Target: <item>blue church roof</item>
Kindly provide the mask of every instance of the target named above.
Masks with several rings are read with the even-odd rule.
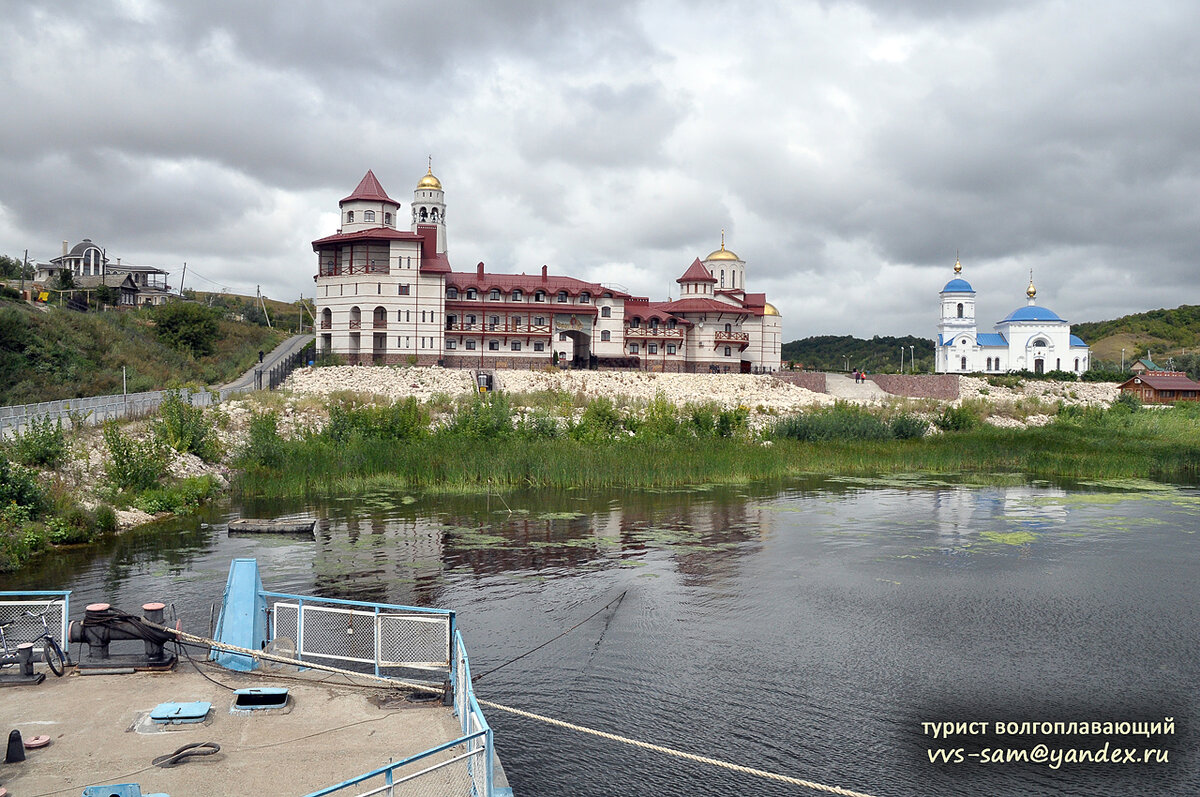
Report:
[[[950,292],[969,292],[973,294],[974,290],[970,284],[961,278],[956,278],[949,281],[942,290],[943,293]]]
[[[977,336],[977,344],[984,347],[1007,347],[1008,343],[1002,334],[996,333],[979,333]]]
[[[1073,334],[1070,337],[1070,345],[1073,347],[1087,347],[1087,344],[1080,338]]]
[[[1063,322],[1064,320],[1059,317],[1052,311],[1048,309],[1034,305],[1028,305],[1016,309],[999,323],[1014,321],[1052,321]]]

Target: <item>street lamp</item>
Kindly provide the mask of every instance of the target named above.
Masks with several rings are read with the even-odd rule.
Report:
[[[1124,372],[1125,370],[1125,348],[1121,348],[1121,371]]]
[[[848,359],[848,355],[843,355],[844,363],[844,371],[849,371]]]
[[[903,374],[903,362],[904,346],[900,346],[901,361],[900,362],[900,369],[899,373]]]
[[[910,372],[915,374],[915,357],[914,353],[915,345],[909,345],[910,353]]]

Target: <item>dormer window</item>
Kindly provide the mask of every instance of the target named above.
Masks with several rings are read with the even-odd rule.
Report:
[[[517,302],[521,302],[523,297],[521,289],[514,289],[510,295],[510,301]]]
[[[492,288],[489,294],[489,300],[494,301],[500,300],[500,293],[499,289]]]
[[[556,301],[559,303],[568,303],[568,295],[566,291],[558,291]]]
[[[346,216],[346,223],[354,223],[354,211],[347,211]]]
[[[587,292],[582,292],[579,297],[579,303],[586,304],[590,303],[590,294]]]
[[[375,222],[375,212],[370,210],[364,212],[364,222]]]
[[[457,288],[453,287],[448,287],[446,294],[446,299],[458,299],[458,292]]]
[[[477,296],[476,290],[472,288],[466,291],[466,300],[476,300]]]
[[[545,293],[539,290],[535,293],[534,298],[534,302],[545,302]]]

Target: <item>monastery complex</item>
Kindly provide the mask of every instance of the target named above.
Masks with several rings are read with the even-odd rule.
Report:
[[[401,229],[401,204],[390,198],[371,170],[339,205],[341,229],[312,243],[319,262],[315,277],[319,351],[353,364],[413,364],[468,368],[538,369],[558,362],[577,368],[621,368],[665,372],[769,373],[779,370],[781,357],[781,317],[763,294],[746,291],[746,263],[724,245],[685,268],[678,280],[678,299],[656,302],[611,286],[552,273],[546,265],[532,275],[489,273],[481,263],[472,271],[454,271],[447,250],[447,213],[443,186],[430,168],[415,187],[408,229]]]

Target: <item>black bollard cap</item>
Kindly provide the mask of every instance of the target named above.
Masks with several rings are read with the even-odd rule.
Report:
[[[22,738],[19,730],[14,729],[10,733],[6,750],[5,763],[17,763],[25,760],[25,753]]]

